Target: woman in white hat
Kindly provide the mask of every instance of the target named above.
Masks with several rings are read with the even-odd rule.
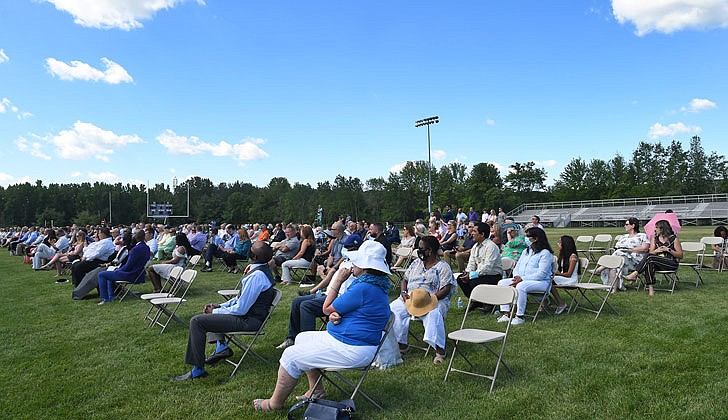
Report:
[[[438,364],[443,362],[445,358],[445,342],[446,338],[444,320],[450,306],[450,299],[456,290],[456,283],[450,265],[439,259],[438,252],[440,245],[437,239],[433,236],[417,237],[415,244],[419,258],[411,263],[403,278],[401,288],[401,297],[393,301],[390,305],[390,309],[396,315],[392,330],[400,346],[400,350],[405,353],[409,351],[408,340],[408,332],[411,316],[419,317],[423,321],[424,329],[424,341],[436,349],[434,363]]]
[[[285,349],[281,357],[276,386],[270,399],[257,399],[252,402],[255,410],[269,411],[281,409],[304,371],[308,379],[309,387],[306,396],[322,397],[325,393],[322,382],[314,390],[314,386],[320,377],[320,368],[326,367],[339,368],[355,368],[363,366],[370,362],[375,353],[390,314],[387,295],[390,285],[387,275],[391,274],[386,261],[386,248],[376,241],[365,241],[357,251],[348,252],[348,256],[353,266],[350,273],[357,278],[349,285],[346,293],[338,296],[341,283],[349,277],[340,275],[333,279],[322,310],[329,318],[326,331],[310,331],[302,332],[296,336],[295,344]]]

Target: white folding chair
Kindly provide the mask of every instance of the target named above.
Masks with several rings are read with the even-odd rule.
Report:
[[[224,360],[234,366],[234,368],[230,376],[233,377],[249,352],[265,363],[269,363],[269,361],[253,350],[252,347],[258,337],[265,334],[264,330],[267,323],[270,318],[273,311],[280,301],[282,296],[282,291],[276,288],[274,290],[275,294],[266,316],[257,331],[245,331],[225,332],[224,334],[229,342],[244,352],[237,362],[229,359],[230,358]],[[248,343],[241,337],[250,336],[250,340]]]
[[[588,252],[588,256],[590,260],[595,261],[596,255],[603,255],[609,253],[612,242],[612,236],[609,234],[599,234],[594,237],[592,244],[589,248]]]
[[[577,253],[580,253],[587,256],[592,245],[594,237],[590,235],[579,235],[575,240],[577,248]]]
[[[184,269],[180,266],[176,266],[171,269],[168,277],[162,287],[162,291],[155,293],[149,293],[141,295],[140,300],[149,301],[160,298],[174,297],[179,290],[181,285],[184,284],[180,279]],[[150,316],[152,311],[155,307],[151,305],[144,319],[146,320],[152,321],[154,317]]]
[[[721,237],[704,237],[699,241],[705,245],[707,249],[703,254],[703,261],[706,256],[711,256],[714,258],[719,258],[719,263],[718,268],[707,267],[701,268],[704,270],[715,270],[721,272],[727,268],[725,263],[726,257],[724,253],[727,248],[726,246],[728,241],[724,241]],[[722,254],[715,251],[711,248],[714,245],[724,250]],[[710,253],[707,253],[709,249]]]
[[[683,252],[695,253],[695,258],[694,262],[687,262],[685,255],[679,265],[679,266],[683,266],[690,267],[694,270],[697,276],[695,284],[697,288],[700,284],[704,284],[702,277],[701,272],[703,268],[703,258],[705,249],[705,245],[700,242],[683,242],[681,244]]]
[[[201,255],[197,254],[198,255],[194,255],[188,259],[185,269],[196,269],[196,268],[199,263],[201,259]]]
[[[611,283],[606,285],[602,283],[601,276],[595,274],[592,271],[587,282],[577,282],[575,295],[570,308],[570,312],[574,312],[578,309],[582,309],[596,314],[595,320],[598,318],[603,308],[607,306],[619,316],[619,312],[607,302],[612,290],[619,281],[619,275],[615,276],[615,280]],[[623,257],[615,255],[602,255],[596,264],[605,268],[603,269],[616,269],[620,274],[624,261]],[[596,302],[592,302],[587,295],[590,291]],[[581,304],[584,299],[591,307],[586,307]],[[597,275],[598,283],[591,282]]]
[[[504,278],[510,278],[512,274],[512,271],[515,266],[516,262],[514,259],[507,257],[501,257],[501,262],[503,273]]]
[[[151,261],[149,261],[145,264],[144,268],[137,276],[134,281],[120,281],[114,282],[114,286],[117,290],[116,293],[118,297],[118,302],[122,302],[131,292],[133,297],[135,294],[131,291],[140,284],[142,279],[144,278],[146,269],[150,265]]]
[[[466,309],[460,329],[447,334],[449,339],[454,340],[453,352],[444,378],[446,382],[450,372],[458,372],[491,380],[490,393],[493,390],[501,364],[512,374],[510,367],[502,360],[511,323],[506,321],[505,332],[469,328],[465,328],[470,310]],[[474,288],[470,297],[470,302],[478,302],[493,305],[509,305],[514,308],[517,298],[517,290],[511,287],[481,284]],[[461,348],[461,343],[467,343],[483,345],[487,351],[498,359],[492,375],[486,375],[474,371],[474,367]],[[470,370],[462,370],[452,367],[457,353],[470,365]],[[489,344],[501,341],[499,352],[492,348]]]
[[[325,379],[335,387],[345,394],[349,392],[341,385],[332,378],[335,377],[345,384],[351,389],[349,399],[354,400],[355,396],[359,394],[372,404],[378,408],[383,410],[382,406],[375,401],[362,390],[361,387],[369,371],[372,367],[382,346],[391,330],[394,320],[394,314],[390,312],[390,316],[383,330],[381,339],[372,359],[365,366],[350,369],[328,368],[325,367],[320,369],[321,375],[312,389],[316,389],[321,380]],[[340,373],[344,371],[357,371],[362,372],[360,377],[356,384],[355,384]]]
[[[413,259],[413,255],[417,256],[416,255],[416,250],[411,247],[400,247],[396,249],[395,256],[396,259],[403,258],[403,262],[401,266],[393,267],[392,266],[391,270],[397,277],[400,282],[403,278],[404,274]]]
[[[181,305],[186,302],[185,296],[186,296],[197,275],[197,271],[193,270],[186,270],[180,275],[180,280],[183,284],[180,289],[177,296],[152,299],[147,301],[157,309],[157,313],[153,317],[150,326],[157,325],[162,327],[160,334],[164,332],[172,319],[173,319],[189,329],[188,323],[175,314]],[[159,320],[163,316],[167,316],[166,321],[163,322]]]

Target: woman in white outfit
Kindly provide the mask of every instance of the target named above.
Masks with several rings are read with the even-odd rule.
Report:
[[[415,239],[419,258],[411,263],[404,275],[401,286],[401,296],[390,303],[390,309],[395,315],[395,320],[393,326],[393,332],[400,346],[400,350],[406,353],[409,349],[408,342],[408,332],[411,316],[417,316],[422,320],[424,327],[424,341],[434,348],[437,352],[433,363],[440,364],[445,358],[445,330],[444,321],[450,306],[450,300],[456,289],[456,283],[450,265],[440,259],[438,253],[440,247],[436,238],[432,236],[428,236]]]
[[[575,286],[578,282],[578,276],[581,269],[574,239],[568,235],[564,235],[559,240],[558,245],[559,253],[557,259],[556,269],[553,274],[553,284],[561,286]],[[557,289],[553,287],[552,293],[557,302],[557,307],[555,313],[559,315],[564,312],[567,306],[559,294]]]
[[[618,236],[614,245],[615,251],[613,255],[623,256],[624,264],[620,274],[618,284],[615,280],[618,273],[616,269],[605,269],[598,267],[597,270],[601,276],[603,284],[607,285],[610,284],[614,285],[612,291],[615,292],[619,289],[624,289],[622,285],[622,276],[634,270],[639,263],[647,254],[650,244],[650,240],[645,233],[640,233],[640,224],[637,218],[631,217],[625,223],[626,234]]]

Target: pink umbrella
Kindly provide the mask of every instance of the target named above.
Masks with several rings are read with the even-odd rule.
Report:
[[[676,235],[680,231],[681,227],[676,213],[657,213],[645,226],[645,232],[648,237],[651,238],[654,236],[655,226],[656,222],[660,220],[667,220]]]

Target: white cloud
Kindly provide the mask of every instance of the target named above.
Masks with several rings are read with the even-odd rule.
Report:
[[[9,110],[16,115],[17,119],[25,119],[29,118],[33,116],[33,114],[29,112],[21,111],[19,109],[16,105],[12,104],[8,98],[3,98],[0,101],[0,114],[4,114]]]
[[[69,174],[69,176],[72,178],[76,178],[81,176],[82,175],[80,171],[74,171]]]
[[[20,137],[14,142],[18,149],[18,150],[24,153],[28,153],[32,156],[45,160],[49,160],[52,158],[41,151],[43,145],[39,142],[28,141],[25,137]]]
[[[10,60],[8,56],[5,52],[4,49],[0,49],[0,63],[2,63],[6,62]]]
[[[722,28],[728,27],[728,2],[723,0],[612,0],[613,15],[619,23],[624,24],[630,22],[636,26],[636,35],[641,36],[654,31],[665,33],[670,33],[685,29],[699,29]]]
[[[552,167],[556,165],[558,161],[554,160],[546,160],[544,161],[535,161],[534,163],[537,165],[544,167]]]
[[[389,170],[390,173],[397,174],[401,172],[405,166],[406,166],[407,162],[401,162],[403,163],[396,164],[390,167]]]
[[[486,162],[494,166],[499,172],[503,172],[507,167],[506,166],[494,161],[492,162]]]
[[[673,137],[680,133],[699,133],[703,130],[697,126],[687,126],[681,122],[677,123],[673,123],[666,126],[659,123],[655,123],[655,124],[651,126],[648,132],[648,137],[654,140],[663,137]]]
[[[53,75],[63,80],[73,80],[75,79],[87,81],[102,81],[110,84],[129,83],[133,82],[133,78],[129,74],[122,66],[104,57],[100,59],[106,68],[104,71],[97,69],[86,63],[79,61],[71,61],[70,64],[51,58],[46,59],[47,70]]]
[[[118,176],[110,172],[99,172],[101,173],[88,172],[87,176],[93,181],[103,182],[108,183],[114,183],[119,181]]]
[[[74,23],[81,26],[102,29],[119,29],[127,31],[143,27],[141,20],[151,20],[158,10],[170,9],[186,0],[45,0],[54,4],[57,10],[65,11],[74,17]],[[199,5],[205,5],[204,0],[196,0]]]
[[[223,140],[216,144],[202,141],[196,136],[179,136],[171,130],[167,129],[156,138],[170,153],[175,154],[198,155],[196,154],[207,153],[217,157],[231,157],[235,160],[242,166],[245,161],[256,160],[269,157],[268,153],[259,147],[267,141],[263,139],[250,138],[241,143],[231,144]]]
[[[12,175],[5,173],[0,172],[0,186],[6,187],[6,186],[10,185],[15,178]]]
[[[129,144],[142,143],[142,139],[136,135],[118,135],[110,131],[101,129],[90,123],[76,121],[71,130],[64,130],[55,135],[46,136],[43,139],[55,146],[56,155],[64,159],[78,160],[90,158],[93,158],[108,162],[111,155]]]
[[[135,178],[130,178],[128,181],[129,184],[134,185],[146,185],[146,182],[143,180]]]
[[[494,126],[496,123],[495,119],[487,118],[485,122],[487,126]]]
[[[697,113],[711,109],[717,108],[717,104],[707,99],[701,98],[695,98],[691,100],[689,105],[681,108],[681,111],[686,112]]]
[[[431,154],[433,159],[436,160],[441,161],[445,159],[447,154],[446,153],[445,151],[441,150],[433,150]]]

